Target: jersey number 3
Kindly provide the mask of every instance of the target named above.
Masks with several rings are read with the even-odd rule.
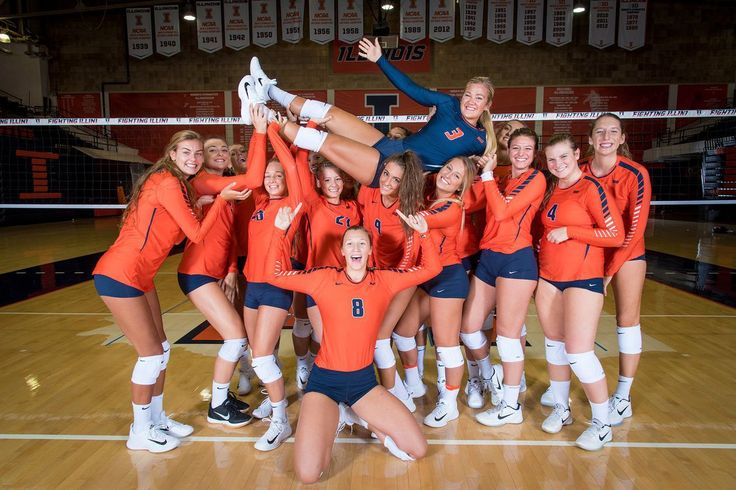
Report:
[[[548,211],[546,215],[551,221],[555,221],[558,204],[554,204]]]
[[[352,316],[355,318],[362,318],[364,315],[364,306],[362,298],[352,298]]]

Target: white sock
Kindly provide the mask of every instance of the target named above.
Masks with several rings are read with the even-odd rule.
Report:
[[[418,372],[418,367],[417,366],[409,368],[405,367],[404,370],[406,378],[407,385],[412,386],[418,386],[422,384],[421,379]]]
[[[629,399],[631,387],[633,383],[634,377],[627,377],[619,375],[618,382],[614,395],[620,398],[625,399]]]
[[[317,355],[310,351],[309,351],[307,355],[308,368],[311,370],[311,369],[314,364],[314,363],[316,356]]]
[[[227,398],[228,393],[229,389],[229,383],[218,383],[213,380],[212,385],[212,392],[211,405],[213,409],[223,404]]]
[[[475,378],[479,378],[480,376],[480,370],[478,364],[475,360],[468,359],[466,360],[468,371],[468,379]]]
[[[436,360],[437,372],[438,372],[437,377],[438,381],[442,381],[443,382],[443,384],[446,379],[445,370],[445,366],[443,362],[439,359]]]
[[[304,356],[297,356],[296,358],[297,370],[298,370],[302,367],[304,367],[309,368],[308,357],[309,356],[305,354]]]
[[[151,404],[138,405],[133,403],[132,405],[133,409],[133,414],[134,418],[133,425],[133,431],[137,433],[141,433],[143,431],[148,429],[152,424],[151,413]]]
[[[163,393],[156,396],[152,396],[150,412],[151,412],[151,419],[154,424],[160,423],[163,416]]]
[[[446,405],[452,405],[457,406],[457,399],[459,392],[459,388],[453,389],[448,389],[445,384],[445,389],[440,392],[440,398],[445,401]]]
[[[596,419],[605,425],[609,425],[610,423],[608,406],[608,402],[598,403],[589,402],[591,407],[592,415],[591,419]]]
[[[400,400],[406,400],[409,396],[408,392],[405,387],[403,382],[397,372],[395,374],[395,382],[394,387],[387,391],[389,391]]]
[[[507,405],[513,408],[517,408],[520,389],[520,385],[514,386],[503,384],[503,399]]]
[[[490,356],[486,356],[486,357],[482,359],[477,361],[483,379],[488,380],[492,378],[493,372],[493,368],[490,361]]]
[[[274,420],[278,420],[283,422],[288,420],[286,413],[286,400],[285,398],[277,402],[270,401],[272,409],[272,417]]]
[[[566,408],[569,408],[569,401],[570,381],[557,381],[551,380],[550,383],[552,390],[555,403],[561,405]]]
[[[424,370],[424,366],[425,352],[426,346],[419,346],[418,344],[417,349],[417,355],[418,357],[417,366],[419,370],[419,377],[423,379]]]
[[[271,99],[279,103],[283,107],[288,109],[291,103],[297,96],[281,89],[277,86],[272,84],[269,87],[268,94]]]

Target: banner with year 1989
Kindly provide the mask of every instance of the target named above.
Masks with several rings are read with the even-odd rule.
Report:
[[[426,37],[426,0],[401,0],[400,9],[400,38],[409,42],[416,42]]]
[[[548,0],[547,7],[546,40],[547,43],[557,47],[562,46],[571,42],[572,36],[573,5],[572,0]]]

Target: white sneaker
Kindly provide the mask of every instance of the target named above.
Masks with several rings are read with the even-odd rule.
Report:
[[[179,438],[187,437],[193,433],[193,427],[189,425],[178,422],[166,416],[165,412],[163,412],[159,423],[154,426],[165,434]]]
[[[542,395],[540,401],[541,405],[544,406],[549,407],[553,407],[555,406],[555,402],[554,397],[551,386],[550,385]]]
[[[338,404],[339,412],[339,426],[338,432],[340,432],[343,428],[347,426],[352,428],[353,425],[357,425],[363,427],[367,429],[368,425],[365,421],[358,416],[351,407],[346,404],[342,402]]]
[[[269,427],[265,434],[255,443],[254,447],[260,451],[270,451],[277,448],[292,434],[292,430],[288,420],[283,420],[271,419]]]
[[[581,448],[590,451],[594,451],[602,449],[606,443],[612,441],[612,429],[610,424],[604,424],[594,418],[591,424],[578,438],[575,442],[576,445]]]
[[[399,448],[390,436],[386,435],[384,439],[384,447],[386,447],[390,453],[399,459],[406,462],[412,461],[416,460],[413,457]]]
[[[523,417],[521,405],[517,403],[517,406],[514,408],[506,404],[506,402],[502,399],[498,406],[493,407],[488,410],[479,413],[475,415],[475,420],[484,425],[494,427],[501,426],[507,424],[519,424],[523,422]]]
[[[482,387],[479,379],[475,377],[470,378],[466,384],[464,392],[465,392],[467,405],[471,408],[478,409],[482,408],[485,402]]]
[[[422,383],[416,385],[412,385],[407,383],[405,383],[407,391],[408,391],[411,398],[421,398],[426,394],[427,390],[427,386]]]
[[[611,426],[617,426],[622,424],[625,418],[630,418],[633,414],[630,397],[627,399],[614,395],[609,400],[609,415]]]
[[[573,419],[569,408],[566,408],[558,404],[554,406],[553,412],[542,422],[542,430],[551,434],[559,433],[563,426],[573,424]]]
[[[277,83],[276,79],[270,79],[263,71],[260,65],[258,58],[254,56],[251,60],[250,65],[250,75],[253,77],[257,94],[264,103],[271,100],[268,93],[269,85],[276,85]]]
[[[238,87],[238,93],[241,103],[241,117],[246,125],[251,125],[252,123],[250,112],[251,105],[261,102],[255,90],[255,83],[253,77],[250,75],[245,75],[240,81]]]
[[[133,432],[133,426],[131,425],[128,439],[126,443],[127,448],[131,450],[146,450],[152,453],[162,453],[174,449],[180,445],[180,440],[175,437],[167,435],[153,425],[140,433]]]
[[[260,419],[264,419],[271,416],[272,412],[272,407],[270,401],[266,393],[266,398],[261,402],[259,406],[252,411],[252,415],[256,418]],[[262,394],[263,392],[266,390],[262,390]]]
[[[520,393],[522,393],[526,391],[527,389],[527,385],[526,381],[525,372],[522,372],[522,375],[520,385]]]
[[[239,372],[239,378],[237,390],[238,395],[242,395],[241,396],[249,394],[252,390],[252,385],[249,376],[243,372]]]
[[[407,392],[407,397],[403,398],[397,395],[393,389],[387,391],[401,401],[412,414],[416,411],[416,406],[412,398],[410,393],[408,393],[408,388],[405,387],[405,391]]]
[[[302,391],[306,388],[308,380],[310,373],[309,368],[305,365],[301,365],[303,366],[298,367],[296,371],[296,378],[297,386],[298,390]]]
[[[503,397],[503,388],[502,384],[503,380],[503,372],[502,365],[498,364],[492,365],[493,371],[491,378],[483,380],[483,386],[485,391],[489,391],[491,395],[491,402],[494,406],[499,404]]]
[[[457,408],[457,404],[448,404],[445,400],[440,399],[431,413],[424,418],[424,424],[428,426],[437,428],[446,426],[449,422],[458,418],[459,416],[459,412]]]

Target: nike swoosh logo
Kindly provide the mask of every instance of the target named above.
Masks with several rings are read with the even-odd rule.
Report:
[[[510,416],[511,416],[516,412],[512,412],[506,415],[499,415],[498,418],[500,420],[502,420],[509,417]]]
[[[267,442],[269,445],[274,443],[274,442],[278,437],[278,435],[277,435],[272,439],[267,439]]]
[[[301,377],[299,377],[300,382],[301,384],[305,384],[307,381],[307,380]]]
[[[519,271],[511,271],[510,270],[509,275],[512,275],[518,272]]]
[[[562,422],[563,425],[569,420],[570,416],[569,416],[565,418]]]
[[[550,347],[555,347],[553,345],[547,344],[546,345],[546,346],[552,348]]]
[[[442,290],[437,290],[437,293],[441,293],[445,291],[445,289],[440,289]]]
[[[435,421],[439,422],[440,421],[444,419],[446,417],[447,413],[438,418],[436,417],[434,417]]]
[[[595,284],[589,284],[589,287],[593,287],[597,285]]]
[[[602,436],[598,436],[600,441],[602,441],[611,433],[609,432],[607,433]]]
[[[230,419],[230,414],[228,411],[227,415],[220,415],[223,419],[227,421],[228,420]]]
[[[161,446],[166,445],[166,441],[160,441],[154,440],[149,438],[148,440]]]
[[[143,407],[142,410],[147,410],[151,407],[149,406],[145,406],[147,407]]]
[[[621,410],[616,409],[617,413],[622,416],[626,410],[626,408],[624,408],[624,409],[620,411]]]
[[[217,387],[218,390],[228,389],[230,387]]]
[[[573,365],[577,363],[576,361],[574,362],[573,363],[572,361],[568,363],[571,365]]]

